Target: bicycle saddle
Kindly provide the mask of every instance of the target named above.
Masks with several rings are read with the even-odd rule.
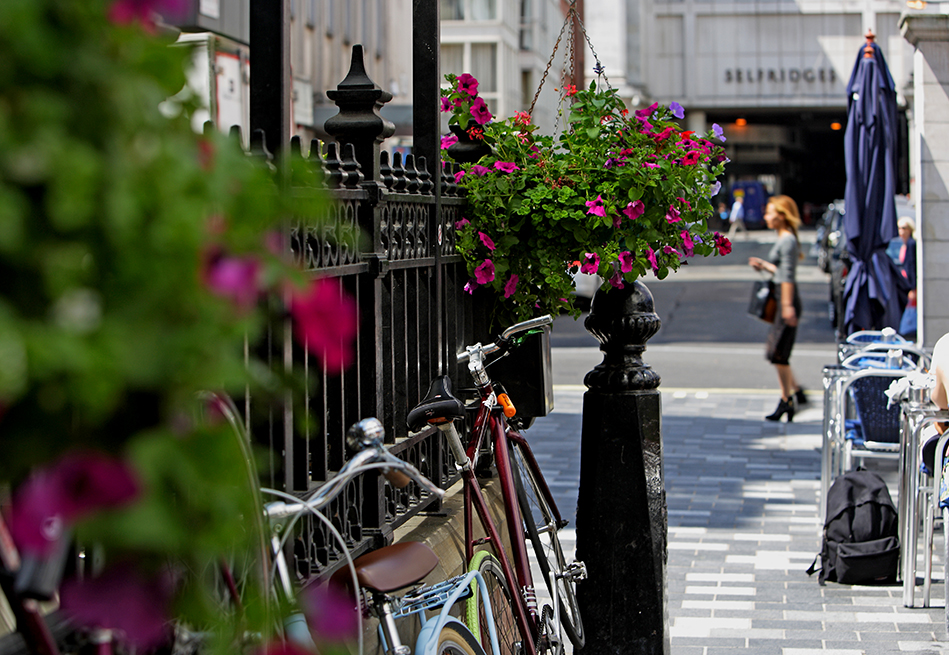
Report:
[[[375,592],[386,593],[395,591],[418,582],[435,569],[439,561],[437,556],[431,548],[422,542],[410,541],[387,546],[366,554],[354,560],[357,580],[361,587]],[[332,576],[333,582],[351,587],[351,579],[349,569],[344,567]]]
[[[451,394],[452,386],[449,376],[445,375],[433,379],[426,396],[416,407],[409,411],[407,418],[407,423],[409,430],[416,432],[423,428],[426,423],[435,424],[450,422],[465,416],[465,407],[463,402]]]

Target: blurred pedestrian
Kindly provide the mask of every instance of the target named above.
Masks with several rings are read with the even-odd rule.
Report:
[[[718,230],[725,231],[729,223],[730,212],[725,202],[719,202],[718,207],[718,216],[720,220],[720,224]]]
[[[743,194],[739,194],[735,196],[729,217],[730,224],[731,223],[727,237],[731,240],[733,240],[738,230],[744,231],[744,238],[747,239],[748,231],[744,221],[745,212],[744,214],[743,202],[744,198]]]
[[[898,235],[902,242],[898,257],[898,263],[900,272],[911,288],[908,293],[906,307],[902,316],[898,332],[903,337],[912,340],[916,338],[917,328],[916,255],[916,243],[914,238],[915,224],[910,217],[901,217],[898,222]]]
[[[806,395],[796,380],[789,362],[801,313],[801,303],[796,282],[796,272],[799,259],[803,258],[798,233],[801,221],[798,209],[794,200],[784,195],[775,195],[768,200],[764,218],[768,228],[775,230],[778,237],[767,258],[749,257],[749,265],[757,271],[765,270],[772,273],[779,310],[768,334],[766,345],[766,358],[775,366],[781,390],[781,399],[776,410],[765,418],[772,421],[777,421],[786,414],[788,422],[793,421],[796,405],[807,403]]]

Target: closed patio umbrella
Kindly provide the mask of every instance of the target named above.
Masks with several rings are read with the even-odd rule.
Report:
[[[846,335],[862,329],[881,329],[885,327],[898,327],[905,303],[907,288],[886,251],[889,241],[897,236],[897,216],[895,202],[897,147],[897,115],[895,85],[879,46],[875,43],[873,32],[867,32],[867,44],[861,48],[848,85],[848,118],[845,136],[845,156],[846,174],[844,230],[848,241],[847,247],[852,263],[845,283],[843,324]]]

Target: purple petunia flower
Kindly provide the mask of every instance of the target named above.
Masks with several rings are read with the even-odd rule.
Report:
[[[602,217],[606,217],[604,203],[600,194],[595,200],[584,202],[588,208],[587,214],[591,214]]]
[[[627,251],[619,252],[618,260],[620,265],[620,270],[624,273],[631,272],[633,268],[633,257],[631,252]]]
[[[710,198],[716,196],[720,191],[722,186],[720,181],[716,181],[710,189]]]
[[[600,258],[597,253],[585,253],[580,269],[580,273],[591,274],[596,274],[599,268]]]
[[[453,145],[458,142],[458,137],[453,134],[448,134],[441,137],[441,149],[447,149]]]
[[[483,232],[479,232],[478,234],[481,242],[491,251],[495,250],[496,247],[493,241],[488,235]]]
[[[488,108],[485,102],[482,98],[479,97],[474,100],[470,109],[470,114],[479,125],[483,125],[489,122],[493,117]]]
[[[671,114],[678,119],[684,119],[684,108],[677,102],[673,101],[669,107]]]
[[[511,297],[515,292],[519,280],[519,276],[517,274],[513,274],[508,280],[505,285],[504,290],[504,297],[507,298]]]
[[[458,90],[468,93],[471,96],[475,96],[478,91],[478,80],[468,73],[464,73],[457,78]]]
[[[471,168],[469,172],[480,177],[488,174],[492,171],[490,169],[484,166],[478,164],[474,164]]]
[[[494,163],[494,168],[499,171],[507,173],[510,173],[516,170],[520,170],[516,164],[512,162],[503,162],[499,161]]]
[[[483,263],[476,267],[475,272],[475,280],[480,284],[487,284],[495,279],[495,268],[493,262],[489,259],[485,259]]]
[[[712,131],[716,138],[717,138],[723,142],[727,141],[726,140],[723,129],[717,123],[713,123],[712,127]]]

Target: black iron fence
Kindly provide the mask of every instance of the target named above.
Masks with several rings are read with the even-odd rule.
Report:
[[[360,315],[354,364],[340,375],[327,375],[307,352],[294,343],[287,327],[283,334],[270,333],[267,345],[273,365],[304,372],[307,383],[302,404],[287,399],[282,409],[269,409],[262,419],[254,411],[253,438],[270,450],[271,485],[300,494],[313,490],[337,472],[348,458],[345,441],[346,428],[363,417],[376,416],[384,423],[389,450],[417,466],[423,473],[445,489],[458,477],[440,432],[433,429],[409,435],[405,420],[407,411],[423,397],[432,378],[443,372],[456,377],[455,355],[465,345],[478,340],[473,300],[462,290],[468,277],[462,258],[455,253],[455,223],[461,219],[464,204],[451,167],[431,166],[423,159],[396,154],[392,160],[377,147],[386,125],[371,109],[377,101],[367,94],[365,71],[352,73],[330,94],[342,108],[334,119],[340,143],[313,142],[305,153],[299,140],[290,144],[290,156],[304,158],[322,173],[323,189],[291,188],[292,194],[322,193],[330,198],[325,217],[311,224],[298,220],[290,226],[290,249],[299,266],[313,275],[333,279],[340,289],[356,299]],[[413,484],[396,490],[380,476],[373,475],[351,484],[327,512],[354,555],[382,544],[397,527],[435,501]],[[310,519],[294,543],[301,576],[324,575],[341,563],[339,548],[325,526]]]

